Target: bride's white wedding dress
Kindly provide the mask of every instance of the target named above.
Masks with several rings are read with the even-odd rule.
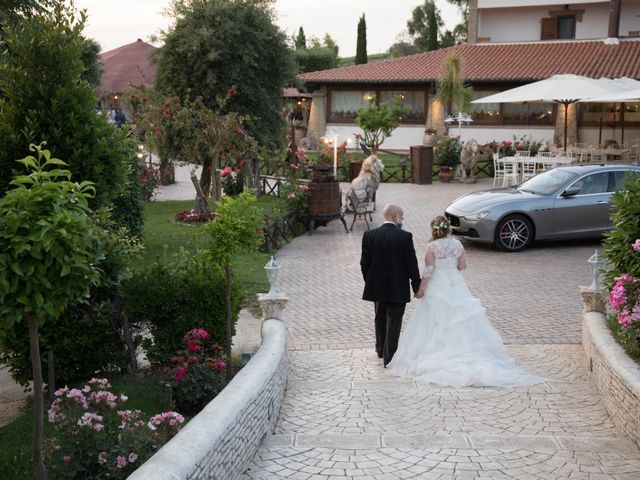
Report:
[[[426,264],[422,276],[430,277],[424,296],[417,304],[414,312],[400,338],[398,349],[387,368],[394,375],[413,378],[419,382],[458,387],[465,386],[496,386],[505,387],[530,385],[544,382],[543,378],[529,374],[517,367],[514,360],[510,358],[499,334],[488,320],[481,302],[471,294],[457,266],[466,267],[466,260],[462,244],[456,238],[446,237],[430,242],[427,247]]]

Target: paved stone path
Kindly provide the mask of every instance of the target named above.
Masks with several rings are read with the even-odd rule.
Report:
[[[481,245],[466,243],[470,268],[464,273],[472,292],[482,300],[490,318],[502,335],[511,353],[525,369],[548,378],[545,384],[527,388],[443,388],[388,376],[374,352],[373,305],[360,300],[362,289],[359,259],[364,222],[357,222],[353,233],[347,235],[339,222],[333,222],[310,235],[300,237],[277,253],[281,268],[279,286],[291,299],[285,311],[292,371],[274,434],[267,437],[246,472],[244,479],[344,480],[429,479],[640,479],[640,452],[635,445],[619,436],[587,375],[581,340],[581,309],[577,287],[590,281],[586,260],[600,244],[593,241],[544,244],[517,254],[501,253]],[[405,228],[413,232],[418,256],[422,257],[428,237],[427,223],[461,192],[490,186],[486,182],[475,185],[382,185],[378,194],[378,206],[393,200],[405,208]],[[381,224],[381,207],[374,216],[375,225]],[[413,303],[406,308],[405,324],[413,309]]]

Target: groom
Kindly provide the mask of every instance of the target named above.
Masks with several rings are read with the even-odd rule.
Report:
[[[403,210],[399,205],[389,204],[384,207],[383,214],[385,221],[380,227],[365,232],[362,241],[361,268],[365,283],[363,300],[374,301],[375,312],[376,350],[379,358],[383,358],[384,366],[388,365],[397,349],[403,316],[406,305],[411,299],[409,287],[410,282],[414,293],[418,291],[421,279],[411,233],[402,230]]]

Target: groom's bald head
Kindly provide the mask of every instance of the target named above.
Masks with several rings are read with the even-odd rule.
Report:
[[[383,216],[386,221],[391,221],[395,223],[400,223],[403,216],[403,210],[399,205],[395,204],[387,204],[384,208],[383,212]]]

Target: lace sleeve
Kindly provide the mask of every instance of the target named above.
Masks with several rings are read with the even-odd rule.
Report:
[[[435,257],[433,248],[432,244],[428,244],[425,256],[425,264],[422,269],[421,274],[421,278],[430,278],[433,274],[435,263]]]

